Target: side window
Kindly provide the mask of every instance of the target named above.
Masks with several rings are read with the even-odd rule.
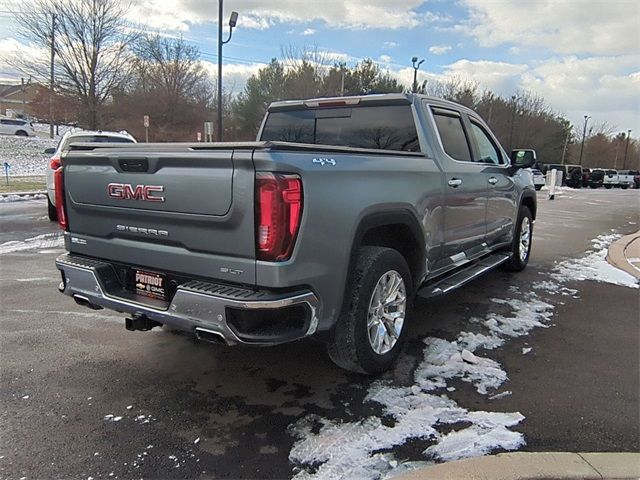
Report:
[[[463,127],[461,117],[452,112],[452,114],[445,113],[445,111],[438,109],[432,109],[435,121],[445,152],[451,157],[457,160],[464,161],[472,161],[469,145]]]
[[[502,156],[498,148],[482,126],[471,120],[471,130],[478,149],[479,157],[476,161],[483,163],[492,163],[498,165],[503,163]]]

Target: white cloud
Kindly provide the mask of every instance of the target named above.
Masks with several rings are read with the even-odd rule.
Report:
[[[379,60],[380,62],[387,63],[387,64],[391,62],[392,61],[392,57],[388,55],[383,55],[385,54],[381,55],[380,54]]]
[[[240,13],[237,27],[265,29],[279,22],[294,22],[323,21],[330,27],[355,29],[370,28],[394,29],[415,27],[424,23],[448,20],[431,13],[419,13],[415,10],[422,4],[424,0],[396,0],[392,3],[385,0],[352,0],[320,2],[316,1],[282,0],[275,2],[268,0],[235,0],[232,6],[228,3],[225,12],[225,19],[232,8]],[[217,8],[212,8],[211,0],[136,0],[131,17],[157,28],[167,28],[179,30],[188,29],[190,23],[217,22]]]
[[[383,43],[383,48],[386,49],[390,49],[398,47],[400,44],[397,42],[391,41],[387,41]]]
[[[429,52],[435,55],[441,55],[446,53],[452,50],[452,47],[449,45],[434,45],[430,47],[429,48]]]
[[[419,83],[425,81],[446,81],[454,78],[475,81],[483,88],[488,88],[503,96],[510,96],[518,90],[526,90],[543,97],[554,110],[566,115],[574,125],[581,125],[583,114],[591,115],[595,124],[606,122],[621,131],[630,128],[635,132],[640,132],[640,99],[638,95],[640,88],[640,54],[623,56],[578,58],[573,56],[527,64],[516,64],[504,62],[460,60],[445,66],[442,73],[435,74],[428,71],[429,65],[423,65],[423,69],[418,72]],[[390,72],[405,85],[411,85],[413,78],[413,69],[410,67]]]
[[[312,28],[306,28],[302,33],[303,36],[307,36],[314,35],[316,32],[316,30]]]
[[[226,90],[230,90],[235,94],[241,92],[244,88],[249,77],[258,73],[260,69],[267,65],[263,63],[243,64],[224,63],[222,71],[223,75],[223,86]],[[212,80],[217,81],[217,63],[202,61],[201,63],[210,76]]]
[[[470,10],[469,20],[457,26],[456,30],[473,36],[481,46],[490,47],[505,44],[527,45],[536,47],[543,46],[561,54],[575,54],[580,53],[609,55],[630,54],[637,51],[639,38],[638,33],[638,19],[640,11],[638,2],[614,1],[605,2],[596,0],[577,2],[573,0],[538,0],[534,2],[524,2],[508,0],[462,0]]]

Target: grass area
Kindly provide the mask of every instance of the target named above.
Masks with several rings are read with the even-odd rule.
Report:
[[[9,185],[6,181],[6,179],[3,175],[0,179],[0,193],[22,192],[35,191],[46,191],[46,178],[42,176],[9,177]]]

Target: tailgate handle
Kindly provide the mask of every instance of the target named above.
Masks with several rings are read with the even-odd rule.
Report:
[[[149,167],[147,158],[137,158],[133,159],[119,159],[119,165],[122,170],[126,172],[147,172]]]

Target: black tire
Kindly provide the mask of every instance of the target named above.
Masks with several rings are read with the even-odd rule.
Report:
[[[613,187],[610,185],[605,185],[606,190],[607,189],[611,189]]]
[[[535,188],[536,191],[540,191],[542,187],[541,185],[536,185]]]
[[[626,190],[628,187],[628,185],[625,185],[620,187],[624,190]]]
[[[381,373],[391,368],[400,352],[407,330],[407,319],[413,300],[413,288],[410,271],[404,258],[399,252],[391,248],[367,246],[359,249],[355,263],[355,270],[351,273],[342,311],[327,346],[328,354],[334,363],[344,369],[358,373],[371,374]],[[375,352],[369,339],[368,325],[368,313],[373,294],[379,281],[386,273],[396,271],[403,279],[406,291],[406,305],[403,325],[397,340],[391,349],[383,354]]]
[[[49,220],[54,222],[58,220],[57,212],[56,208],[52,203],[47,194],[47,198],[48,216]]]
[[[18,136],[28,137],[28,133],[26,131],[18,130],[20,131],[16,131],[15,135]]]
[[[528,207],[525,206],[521,206],[517,222],[515,229],[514,236],[510,252],[511,256],[510,260],[504,264],[505,269],[509,271],[516,272],[522,271],[527,266],[530,256],[533,233],[533,220],[532,215]],[[520,256],[521,244],[520,240],[525,217],[528,221],[530,231],[528,244],[525,258]]]

